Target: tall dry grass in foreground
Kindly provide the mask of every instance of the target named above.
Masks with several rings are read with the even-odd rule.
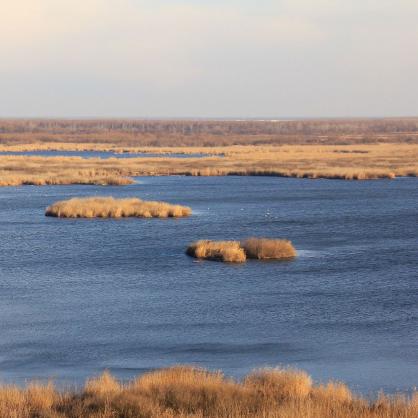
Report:
[[[73,198],[69,200],[56,202],[47,208],[44,215],[48,216],[66,218],[116,218],[129,217],[152,218],[185,217],[191,215],[191,208],[178,205],[174,205],[163,202],[151,201],[145,201],[135,198],[116,199],[112,197],[87,197],[85,198]]]
[[[219,241],[201,240],[193,243],[187,248],[186,253],[191,256],[200,259],[228,262],[245,262],[247,258],[262,260],[272,259],[279,260],[288,260],[296,257],[297,253],[291,242],[287,240],[278,239],[256,238],[250,238],[241,243],[237,241]]]
[[[304,372],[285,369],[269,369],[256,371],[250,374],[240,382],[225,378],[220,372],[209,372],[203,369],[180,366],[147,373],[128,383],[121,383],[106,372],[98,378],[90,379],[82,390],[76,391],[59,392],[50,384],[45,386],[32,384],[25,388],[6,386],[0,387],[0,416],[6,418],[131,418],[137,417],[148,418],[200,417],[221,418],[365,418],[416,418],[418,414],[418,397],[416,393],[410,398],[400,396],[392,397],[381,395],[377,400],[371,401],[353,395],[344,384],[331,382],[325,385],[314,385],[310,377]]]

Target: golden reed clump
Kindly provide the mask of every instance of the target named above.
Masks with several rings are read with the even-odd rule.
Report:
[[[248,258],[253,259],[265,260],[268,259],[290,259],[295,258],[297,254],[295,248],[289,240],[276,239],[260,238],[249,238],[242,243],[242,247],[243,247]]]
[[[59,201],[46,208],[45,215],[48,216],[66,218],[115,218],[130,217],[153,218],[184,217],[191,215],[191,209],[188,207],[161,202],[153,201],[145,201],[135,198],[116,199],[112,197],[88,197],[84,198],[74,198],[64,201]]]
[[[200,240],[190,245],[187,249],[186,253],[192,257],[217,261],[241,263],[246,261],[246,256],[238,241],[220,241]]]
[[[317,386],[312,383],[312,379],[304,372],[288,369],[265,369],[252,372],[241,381],[225,378],[222,373],[186,366],[177,366],[147,373],[127,383],[121,383],[106,371],[102,376],[88,380],[83,389],[59,392],[51,384],[41,385],[30,384],[25,388],[14,386],[0,386],[0,417],[15,418],[33,418],[37,417],[54,418],[132,418],[136,417],[155,418],[251,418],[401,418],[416,418],[418,414],[418,396],[416,392],[409,397],[381,395],[374,401],[354,396],[345,384],[332,382]]]
[[[287,240],[262,238],[249,238],[242,243],[235,241],[219,241],[201,240],[193,243],[187,248],[186,253],[191,256],[200,259],[229,262],[245,262],[247,258],[251,259],[266,260],[288,260],[296,257],[297,253],[291,242]]]

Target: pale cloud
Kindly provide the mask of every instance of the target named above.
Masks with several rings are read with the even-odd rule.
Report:
[[[418,2],[410,0],[354,0],[350,2],[339,0],[213,1],[63,0],[13,0],[0,8],[0,115],[101,115],[132,116],[189,115],[200,116],[269,115],[320,116],[350,114],[417,113],[418,101],[411,93],[411,87],[417,94],[418,72]]]

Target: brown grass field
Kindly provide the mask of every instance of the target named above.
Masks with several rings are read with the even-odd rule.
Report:
[[[200,259],[228,262],[239,263],[245,262],[247,258],[251,259],[266,260],[288,260],[296,257],[297,253],[291,242],[287,240],[278,239],[256,238],[250,238],[241,243],[238,241],[218,241],[202,240],[195,242],[188,246],[186,253],[191,256]]]
[[[48,207],[45,212],[46,216],[65,218],[119,218],[128,217],[151,218],[185,217],[191,215],[191,209],[188,207],[169,204],[165,202],[149,201],[145,201],[135,198],[116,199],[112,197],[88,197],[84,198],[74,198],[64,201],[57,202]]]
[[[305,372],[286,369],[265,369],[252,372],[241,381],[226,378],[219,372],[210,372],[203,369],[183,366],[178,366],[147,373],[129,382],[121,383],[106,371],[102,376],[88,380],[82,390],[57,391],[52,384],[43,385],[32,383],[24,388],[13,386],[0,386],[0,416],[6,418],[179,418],[328,418],[416,418],[418,414],[418,394],[414,393],[411,397],[399,396],[388,397],[382,394],[375,400],[368,400],[354,395],[344,384],[336,382],[315,385]]]

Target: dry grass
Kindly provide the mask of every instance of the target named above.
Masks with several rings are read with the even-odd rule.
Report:
[[[69,200],[56,202],[46,209],[45,214],[47,216],[66,218],[115,218],[130,217],[153,218],[184,217],[191,215],[191,208],[178,205],[174,205],[163,202],[149,201],[145,201],[135,198],[116,199],[112,197],[87,197],[85,198],[73,198]]]
[[[171,152],[188,154],[199,152],[205,152],[214,156],[201,158],[191,157],[182,158],[158,157],[110,159],[70,157],[0,156],[0,186],[28,184],[42,185],[49,184],[126,184],[132,181],[128,177],[137,176],[176,175],[210,176],[231,175],[258,176],[256,175],[307,178],[315,179],[319,178],[353,180],[392,178],[400,176],[418,176],[418,144],[375,144],[373,145],[336,145],[236,146],[209,148],[169,148],[142,149],[141,151],[161,153]]]
[[[70,170],[64,169],[60,172],[52,172],[49,170],[44,173],[33,174],[29,171],[24,174],[24,170],[17,170],[14,174],[7,171],[0,171],[0,187],[28,185],[36,186],[59,185],[71,185],[75,184],[82,185],[115,186],[122,186],[135,183],[132,179],[109,172],[105,172],[102,170]]]
[[[89,379],[86,382],[84,390],[87,394],[93,395],[97,395],[101,396],[103,395],[119,393],[122,389],[122,385],[106,370],[101,376]]]
[[[209,148],[203,147],[171,147],[125,146],[120,143],[111,144],[93,143],[52,142],[36,142],[32,143],[0,144],[0,152],[9,152],[18,153],[22,152],[51,151],[63,152],[67,151],[82,152],[106,152],[118,154],[182,154],[186,155],[199,153],[204,154],[223,154],[224,147],[213,147]]]
[[[251,238],[246,240],[241,244],[244,249],[247,257],[251,259],[290,259],[295,258],[297,254],[295,249],[290,241],[286,240],[277,239],[257,238]]]
[[[51,384],[43,386],[30,384],[26,389],[10,386],[0,387],[0,417],[11,418],[159,418],[201,418],[205,417],[218,418],[416,418],[418,411],[418,397],[416,393],[409,398],[402,396],[389,397],[382,394],[377,400],[371,401],[354,396],[346,386],[341,383],[331,382],[325,385],[314,386],[310,377],[304,372],[287,369],[267,369],[253,372],[240,382],[225,378],[220,372],[210,372],[203,369],[183,366],[178,366],[147,373],[130,382],[124,383],[119,382],[106,371],[101,377],[88,380],[84,388],[78,391],[58,392]]]
[[[305,399],[312,392],[312,380],[310,376],[303,371],[287,369],[262,369],[253,372],[246,377],[244,381],[244,385],[255,388],[265,396],[271,393],[275,393],[284,399],[291,398]]]
[[[291,259],[297,256],[296,251],[291,242],[287,240],[260,238],[250,238],[241,243],[237,241],[219,241],[201,240],[193,243],[187,248],[186,253],[191,256],[200,259],[228,262],[245,262],[247,258],[254,259]]]
[[[187,254],[198,259],[204,259],[218,261],[240,263],[246,261],[246,256],[238,241],[220,241],[200,240],[190,245],[187,249]]]

